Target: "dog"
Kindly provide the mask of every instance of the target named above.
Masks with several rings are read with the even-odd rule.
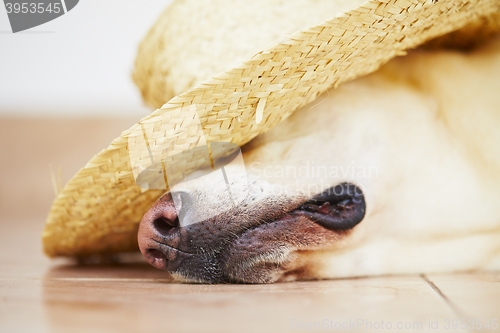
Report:
[[[471,52],[414,50],[406,56],[394,59],[372,74],[329,90],[311,105],[305,106],[271,130],[241,148],[244,165],[226,166],[226,172],[245,172],[245,181],[232,189],[239,200],[229,205],[227,183],[199,178],[180,184],[175,191],[165,193],[143,217],[138,234],[139,247],[148,262],[157,268],[167,270],[179,281],[201,283],[258,283],[395,274],[412,274],[500,268],[500,89],[500,38]],[[207,213],[207,219],[199,221],[199,211]]]

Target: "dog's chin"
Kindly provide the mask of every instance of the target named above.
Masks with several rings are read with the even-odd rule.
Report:
[[[290,281],[298,279],[302,280],[305,278],[290,275],[290,272],[295,271],[291,267],[295,266],[297,256],[295,251],[291,251],[288,247],[282,246],[282,247],[271,250],[251,258],[247,258],[234,267],[230,267],[228,274],[231,283],[249,283],[254,284],[267,283],[271,283],[283,281]]]
[[[268,253],[253,259],[241,262],[241,266],[232,267],[228,267],[230,271],[223,279],[204,276],[199,276],[188,271],[181,270],[174,272],[169,272],[175,281],[180,283],[199,284],[214,284],[229,283],[252,284],[263,284],[284,281],[305,280],[302,278],[288,275],[288,270],[283,267],[283,263],[280,263],[281,258],[275,257],[275,253]]]
[[[297,254],[292,252],[287,247],[283,247],[247,258],[234,258],[229,262],[225,263],[221,263],[227,271],[222,278],[219,276],[201,275],[182,269],[170,273],[176,282],[185,283],[209,284],[230,283],[255,284],[271,283],[283,281],[303,280],[311,274],[305,274],[304,269],[297,270],[291,269],[294,265]]]

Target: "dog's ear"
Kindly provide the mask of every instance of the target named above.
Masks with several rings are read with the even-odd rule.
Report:
[[[330,188],[323,192],[315,196],[310,200],[305,203],[295,212],[308,218],[314,222],[332,231],[347,230],[351,229],[357,225],[364,217],[366,210],[366,205],[363,193],[359,187],[349,183],[343,183]]]

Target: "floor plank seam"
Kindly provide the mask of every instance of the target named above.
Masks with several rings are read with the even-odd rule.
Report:
[[[446,296],[437,285],[428,278],[425,274],[420,274],[421,278],[443,299],[455,314],[460,318],[471,318],[471,316],[469,316],[459,307]]]

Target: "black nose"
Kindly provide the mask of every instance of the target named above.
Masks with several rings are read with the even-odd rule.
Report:
[[[159,269],[167,269],[168,262],[176,259],[177,251],[173,248],[179,243],[179,221],[177,212],[170,193],[161,198],[146,212],[141,221],[138,233],[138,243],[140,250],[149,263],[153,266]]]

